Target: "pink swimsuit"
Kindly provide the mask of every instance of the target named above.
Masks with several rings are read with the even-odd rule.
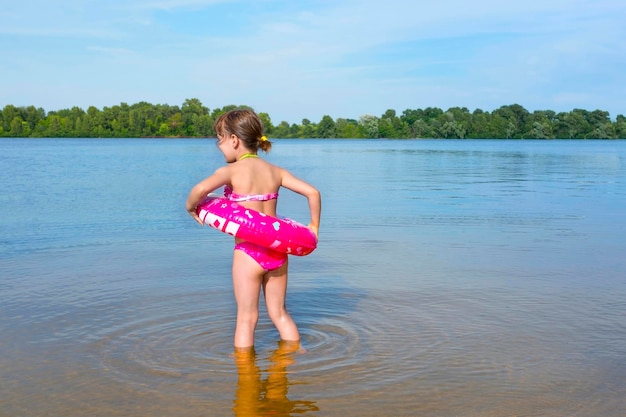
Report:
[[[254,201],[266,201],[276,199],[278,198],[278,193],[262,194],[238,194],[234,193],[231,187],[225,185],[224,192],[224,196],[231,201],[237,202]]]
[[[274,270],[280,268],[287,260],[287,254],[275,251],[270,249],[247,241],[242,241],[235,245],[234,250],[239,250],[245,253],[253,259],[266,271]],[[231,187],[227,186],[224,189],[224,196],[231,201],[237,202],[254,201],[266,201],[278,198],[278,193],[262,194],[251,194],[247,195],[234,193]]]

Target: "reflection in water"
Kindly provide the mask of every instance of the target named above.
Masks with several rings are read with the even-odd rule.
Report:
[[[291,416],[295,414],[299,415],[311,411],[319,411],[314,401],[291,400],[287,397],[289,385],[287,367],[295,361],[294,356],[300,349],[299,343],[280,341],[277,349],[271,353],[265,377],[263,380],[264,373],[258,366],[254,349],[236,349],[235,354],[235,361],[238,373],[238,384],[234,399],[233,411],[237,417],[261,416]]]

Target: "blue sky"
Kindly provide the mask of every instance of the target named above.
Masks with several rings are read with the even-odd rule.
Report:
[[[523,1],[477,0],[420,1],[416,0],[248,0],[65,0],[5,0],[0,10],[0,108],[7,104],[42,107],[47,111],[79,106],[83,109],[143,101],[181,106],[186,98],[197,98],[210,109],[241,103],[270,114],[273,122],[300,123],[303,117],[317,123],[323,115],[357,119],[364,114],[382,115],[387,109],[402,110],[434,107],[445,109],[456,106],[492,111],[505,104],[519,104],[530,110],[570,111],[575,108],[608,110],[612,119],[626,112],[626,10],[624,0],[527,0]]]

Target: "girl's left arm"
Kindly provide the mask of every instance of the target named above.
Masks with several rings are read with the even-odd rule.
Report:
[[[281,186],[300,194],[307,198],[310,214],[310,222],[308,226],[315,234],[317,238],[318,234],[321,214],[321,195],[318,189],[306,182],[294,176],[289,171],[282,169],[282,181]]]

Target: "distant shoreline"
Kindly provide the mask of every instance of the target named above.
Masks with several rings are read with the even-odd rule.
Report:
[[[613,120],[607,111],[578,109],[559,112],[548,110],[529,111],[520,105],[512,103],[489,112],[478,109],[471,111],[465,107],[452,107],[446,110],[434,107],[407,109],[400,113],[390,109],[380,116],[365,114],[356,119],[324,116],[317,122],[304,118],[301,123],[273,122],[267,113],[257,112],[263,123],[265,135],[271,138],[344,139],[354,138],[425,139],[611,139],[626,138],[626,117],[620,113]],[[78,107],[47,112],[42,108],[7,105],[0,110],[0,137],[137,138],[215,138],[214,122],[221,114],[232,109],[250,107],[230,105],[210,110],[197,99],[186,99],[182,106],[158,105],[142,102],[130,105],[125,103],[101,109],[90,106],[86,111]]]

